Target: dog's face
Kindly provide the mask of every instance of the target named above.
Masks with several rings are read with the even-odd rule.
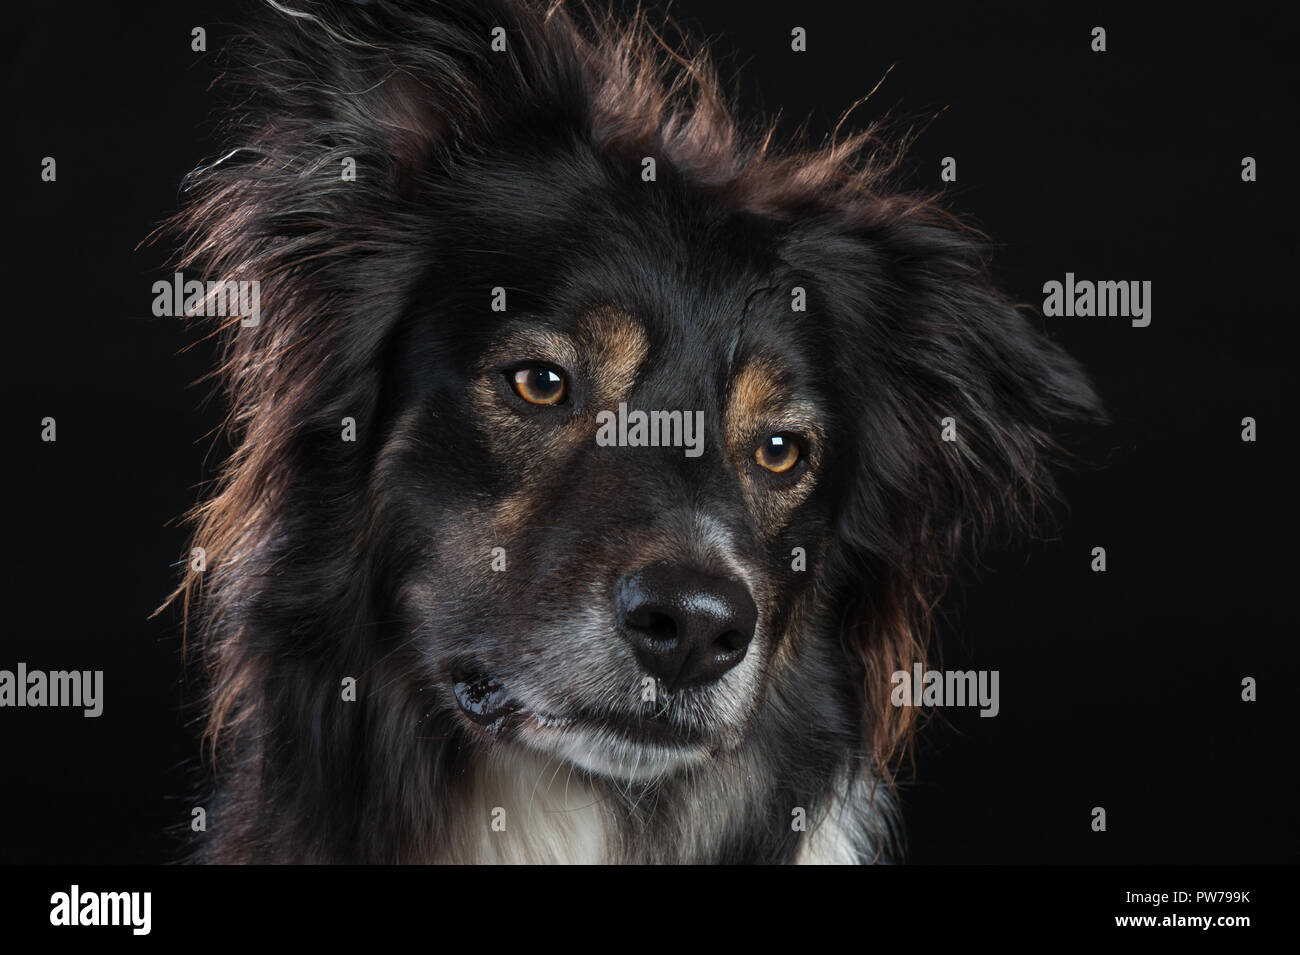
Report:
[[[518,193],[550,196],[544,224],[529,206],[493,209],[493,227],[442,256],[391,354],[399,395],[376,477],[405,545],[396,600],[405,629],[416,636],[430,685],[485,746],[527,745],[591,771],[625,780],[651,777],[739,744],[810,607],[827,536],[832,496],[825,472],[835,457],[834,391],[819,373],[831,360],[832,339],[793,295],[770,226],[712,206],[680,184],[639,190],[609,176],[584,179],[565,210],[555,181],[518,172]],[[621,208],[622,218],[591,234],[590,209]],[[442,220],[482,222],[481,208],[437,211]],[[518,237],[548,236],[545,247]]]

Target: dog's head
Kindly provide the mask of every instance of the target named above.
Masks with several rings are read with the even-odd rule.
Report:
[[[485,747],[528,746],[617,780],[654,777],[741,745],[774,697],[789,714],[821,703],[789,698],[818,680],[835,684],[861,712],[868,742],[888,751],[906,729],[887,701],[889,674],[917,660],[931,588],[969,528],[1023,513],[1049,486],[1044,463],[1054,425],[1094,415],[1098,403],[1080,370],[987,284],[975,238],[926,199],[883,195],[881,171],[859,160],[866,137],[818,152],[777,156],[740,138],[701,59],[674,65],[643,28],[606,26],[586,37],[562,10],[494,3],[298,5],[255,46],[242,146],[199,176],[203,194],[188,215],[191,261],[223,278],[261,281],[261,325],[229,323],[227,368],[240,448],[198,531],[213,560],[205,596],[216,677],[215,728],[257,703],[248,681],[253,656],[300,668],[328,641],[339,660],[403,659],[396,680],[372,692],[403,693]]]

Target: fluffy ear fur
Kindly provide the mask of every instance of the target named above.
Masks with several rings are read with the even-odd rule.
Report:
[[[854,595],[844,599],[848,648],[862,662],[869,737],[882,761],[910,743],[915,709],[890,704],[891,675],[925,659],[930,611],[965,541],[997,526],[1023,527],[1054,491],[1048,467],[1059,448],[1052,436],[1071,423],[1104,420],[1100,401],[1078,363],[1040,333],[987,280],[979,236],[925,200],[898,198],[845,205],[833,218],[792,232],[787,255],[807,272],[811,292],[834,329],[837,363],[830,377],[842,392],[842,407],[864,409],[852,425],[853,445],[842,462],[848,483],[838,534],[838,570]]]
[[[176,224],[186,242],[183,264],[212,278],[260,280],[262,309],[276,320],[230,338],[237,352],[225,370],[235,401],[253,409],[264,395],[316,364],[317,355],[303,357],[304,367],[295,368],[289,352],[296,334],[345,333],[329,365],[341,383],[355,379],[388,329],[394,298],[407,293],[417,274],[405,268],[422,229],[420,203],[458,161],[484,147],[515,113],[543,125],[570,107],[556,90],[576,81],[578,63],[572,43],[555,45],[562,32],[529,3],[329,3],[312,0],[271,0],[262,25],[230,47],[234,64],[224,85],[237,104],[223,133],[230,150],[189,176],[190,207]],[[313,318],[327,306],[332,313],[357,308],[359,321],[336,321],[326,331]],[[505,31],[506,50],[497,54],[491,47],[494,28]],[[284,362],[253,360],[253,355],[284,355]]]

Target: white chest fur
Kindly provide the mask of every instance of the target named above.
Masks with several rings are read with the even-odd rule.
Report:
[[[460,810],[461,816],[455,828],[463,835],[444,861],[465,864],[597,864],[626,861],[619,855],[617,825],[601,795],[589,785],[583,772],[567,762],[512,748],[508,753],[488,754],[476,768],[471,794]],[[873,798],[864,781],[845,778],[830,806],[802,835],[794,862],[798,864],[853,864],[860,860],[863,848],[872,842],[867,823],[871,816],[863,811]],[[711,843],[707,833],[696,833],[697,846]],[[725,811],[704,813],[710,819],[723,818]],[[878,790],[873,796],[883,802],[888,798]]]
[[[594,864],[607,862],[608,818],[599,796],[587,783],[581,771],[559,760],[514,750],[504,757],[488,756],[478,765],[472,794],[465,807],[461,827],[465,837],[453,862],[494,864]]]

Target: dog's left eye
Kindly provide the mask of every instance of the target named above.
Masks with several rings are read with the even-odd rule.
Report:
[[[516,368],[507,373],[507,378],[516,393],[526,402],[536,405],[556,405],[563,401],[567,393],[567,381],[560,371],[548,366],[531,365]]]
[[[769,471],[779,474],[789,473],[800,460],[801,450],[798,440],[792,435],[784,433],[772,435],[763,441],[756,450],[754,456],[757,463]]]

